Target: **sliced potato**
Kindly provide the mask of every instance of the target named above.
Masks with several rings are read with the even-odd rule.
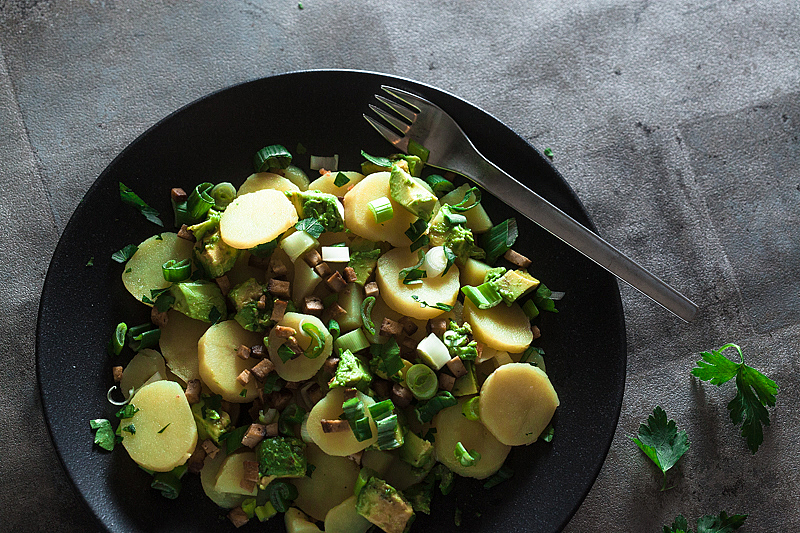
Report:
[[[188,402],[181,386],[174,382],[162,380],[144,386],[135,393],[130,403],[139,410],[130,418],[126,418],[121,421],[123,445],[136,463],[147,469],[159,472],[165,472],[185,463],[194,451],[197,443],[197,428]],[[126,426],[132,430],[126,431]]]
[[[234,320],[228,320],[210,326],[198,342],[198,358],[199,372],[202,380],[212,392],[219,394],[226,400],[233,403],[246,403],[254,401],[258,396],[258,385],[255,379],[250,379],[249,383],[244,386],[238,382],[237,378],[242,371],[252,368],[257,362],[255,358],[242,359],[235,354],[240,345],[244,345],[248,347],[260,344],[263,339],[262,335],[246,330]],[[242,390],[247,392],[242,396]]]
[[[127,399],[130,395],[131,390],[138,390],[146,383],[166,378],[166,374],[165,361],[161,354],[154,350],[150,349],[143,349],[135,355],[124,369],[120,387],[124,397]],[[153,379],[154,374],[158,377]]]
[[[376,271],[376,278],[381,295],[388,306],[398,313],[419,319],[429,319],[442,315],[444,311],[433,306],[438,303],[454,305],[460,288],[459,279],[459,268],[453,264],[445,275],[421,279],[422,283],[404,285],[398,274],[402,269],[415,266],[419,260],[416,252],[411,252],[408,247],[393,249],[381,256],[378,260]],[[426,302],[429,306],[424,306],[419,302]]]
[[[284,521],[287,533],[323,533],[301,510],[291,506],[286,512],[284,516]]]
[[[377,172],[367,176],[346,193],[344,197],[345,221],[347,228],[357,235],[373,241],[386,241],[395,246],[408,247],[411,243],[405,232],[417,218],[398,203],[391,199],[389,183],[390,172]],[[384,196],[390,200],[393,208],[393,218],[382,224],[377,223],[373,214],[368,205],[370,201],[375,200]]]
[[[509,453],[511,446],[500,443],[481,422],[467,419],[462,413],[462,404],[472,397],[462,397],[457,405],[444,409],[437,414],[433,421],[436,432],[436,438],[434,444],[437,459],[458,475],[480,479],[484,479],[499,470]],[[463,466],[454,454],[457,442],[461,442],[467,451],[476,450],[482,457],[472,466]]]
[[[151,289],[161,289],[167,287],[171,284],[164,279],[162,265],[170,259],[178,261],[192,258],[193,243],[185,239],[179,238],[176,233],[166,232],[149,238],[140,244],[137,251],[126,264],[122,276],[122,280],[125,287],[137,300],[142,301],[144,295],[150,299]]]
[[[549,423],[559,403],[559,399],[548,377],[542,370],[527,363],[510,363],[501,366],[488,376],[480,391],[480,419],[484,426],[501,442],[508,445],[526,445],[534,442]]]
[[[200,378],[198,358],[198,341],[208,329],[209,324],[199,320],[192,319],[177,311],[169,310],[167,324],[161,328],[161,332],[159,344],[164,358],[170,370],[184,382]]]
[[[483,310],[478,309],[469,299],[465,299],[463,318],[471,325],[474,337],[478,341],[494,349],[511,353],[519,353],[525,351],[533,339],[529,319],[518,304],[514,303],[510,307],[503,303],[489,309]]]
[[[337,186],[333,183],[340,172],[337,171],[324,174],[309,184],[308,190],[317,190],[334,195],[338,197],[343,197],[353,187],[366,177],[359,172],[347,171],[340,171],[350,180],[342,186]]]
[[[248,249],[273,240],[297,223],[298,217],[295,207],[283,192],[272,189],[265,189],[239,196],[230,203],[220,217],[220,236],[225,243],[237,249]]]
[[[299,345],[305,350],[311,345],[312,338],[302,330],[302,324],[307,323],[314,324],[325,337],[325,344],[321,355],[312,359],[302,355],[290,360],[283,362],[278,354],[279,347],[285,343],[285,339],[278,337],[274,328],[270,332],[268,340],[268,349],[271,361],[275,364],[275,370],[281,378],[291,382],[304,381],[314,376],[332,352],[333,340],[327,329],[316,316],[290,312],[285,314],[279,325],[293,328],[296,332],[296,337]]]
[[[324,520],[329,511],[353,494],[355,484],[359,471],[359,466],[353,461],[347,458],[328,455],[315,445],[309,444],[306,449],[306,456],[309,464],[313,464],[315,468],[311,476],[307,476],[290,480],[297,488],[299,495],[293,503],[311,517],[318,520]]]
[[[482,204],[478,205],[462,213],[466,218],[466,226],[476,233],[482,233],[488,231],[493,225]],[[472,184],[466,183],[455,189],[441,198],[441,204],[455,205],[462,202],[467,192],[472,186]],[[474,195],[471,195],[464,207],[473,205],[475,201]]]
[[[307,421],[307,430],[312,440],[323,452],[333,456],[347,456],[358,452],[377,441],[377,428],[374,421],[370,420],[370,425],[373,434],[372,438],[359,442],[351,430],[331,433],[324,433],[321,424],[321,420],[334,420],[343,415],[344,388],[334,388],[329,391],[327,395],[312,408]],[[357,393],[366,407],[374,402],[370,397]]]
[[[227,456],[220,451],[213,457],[207,456],[204,462],[200,475],[202,487],[206,495],[215,503],[220,507],[230,509],[239,506],[248,496],[217,491],[215,487],[217,475]]]
[[[469,257],[460,269],[460,276],[461,284],[464,285],[478,286],[484,283],[486,272],[492,268],[491,266],[483,262],[470,258]]]
[[[242,483],[245,471],[244,462],[249,461],[257,462],[258,460],[254,451],[246,451],[227,456],[221,466],[217,474],[214,488],[216,492],[231,494],[237,494],[255,497],[258,491],[257,485],[254,485],[253,489],[249,491],[242,487]]]
[[[280,175],[268,172],[263,172],[250,175],[241,186],[237,192],[237,196],[241,196],[245,194],[267,189],[272,189],[280,191],[299,191],[299,187],[288,179]]]
[[[266,273],[265,269],[253,267],[248,264],[251,256],[249,252],[245,251],[240,253],[234,266],[226,274],[232,288],[239,284],[253,278],[260,283],[264,283],[266,279]]]
[[[327,514],[324,520],[324,529],[325,533],[365,533],[373,524],[357,512],[356,507],[356,496],[352,495],[338,505],[332,508]]]

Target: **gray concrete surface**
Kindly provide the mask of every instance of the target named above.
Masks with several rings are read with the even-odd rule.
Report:
[[[92,528],[49,443],[38,398],[33,351],[37,308],[46,268],[61,231],[89,185],[122,148],[163,116],[209,92],[256,77],[306,68],[353,68],[401,75],[446,89],[487,110],[539,148],[552,147],[556,165],[580,196],[604,236],[701,304],[701,317],[690,325],[680,323],[632,289],[622,287],[629,337],[629,369],[621,418],[611,451],[594,488],[565,531],[659,531],[679,513],[693,519],[722,510],[749,515],[742,532],[800,531],[800,419],[796,413],[800,309],[800,5],[796,0],[704,0],[684,1],[612,0],[472,2],[457,0],[351,3],[323,0],[269,2],[259,1],[200,2],[0,0],[0,182],[3,190],[0,271],[2,278],[0,336],[4,362],[0,367],[0,518],[6,531],[88,531]],[[730,392],[696,381],[688,373],[701,350],[730,342],[742,344],[749,362],[774,378],[781,387],[762,448],[753,457],[726,416]],[[658,403],[688,434],[693,445],[670,476],[674,489],[660,493],[658,474],[628,438]]]

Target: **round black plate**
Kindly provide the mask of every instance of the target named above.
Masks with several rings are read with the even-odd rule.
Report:
[[[392,148],[361,117],[384,84],[408,90],[437,103],[455,118],[479,150],[499,165],[588,227],[593,227],[575,194],[545,158],[511,130],[481,110],[448,93],[405,79],[374,73],[341,70],[296,72],[252,81],[211,94],[166,117],[126,148],[96,180],[74,213],[57,246],[43,289],[37,335],[37,365],[44,410],[54,443],[70,478],[100,523],[113,532],[154,531],[233,531],[224,513],[203,495],[197,476],[186,475],[179,500],[166,500],[149,487],[149,476],[134,465],[122,448],[110,454],[94,446],[89,419],[112,417],[116,409],[105,400],[111,383],[111,364],[104,347],[117,321],[146,322],[149,313],[124,290],[120,278],[122,266],[110,260],[113,252],[157,233],[159,229],[119,200],[118,182],[124,182],[160,212],[169,231],[171,226],[170,187],[179,186],[189,190],[198,183],[228,181],[237,184],[252,172],[252,155],[264,145],[281,143],[294,152],[299,142],[313,155],[340,154],[340,169],[359,169],[360,151],[387,156]],[[540,323],[548,373],[560,398],[553,441],[513,450],[508,460],[515,477],[492,490],[484,490],[481,482],[461,478],[448,498],[437,495],[431,516],[419,515],[411,531],[454,531],[553,532],[563,528],[582,502],[596,478],[610,446],[621,407],[626,365],[625,323],[618,287],[615,278],[487,194],[485,204],[496,222],[514,214],[521,229],[515,248],[535,261],[530,271],[554,290],[566,292],[557,314],[543,313]],[[284,531],[281,518],[262,525],[255,520],[239,531]],[[457,529],[454,517],[460,512],[462,527]]]

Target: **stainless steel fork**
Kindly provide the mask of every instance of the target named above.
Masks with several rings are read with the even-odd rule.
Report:
[[[388,141],[401,151],[407,152],[409,140],[413,140],[431,151],[427,164],[440,169],[452,171],[465,176],[602,267],[640,291],[688,323],[695,318],[698,309],[697,305],[622,253],[606,241],[574,220],[562,211],[493,164],[479,152],[454,120],[439,107],[425,99],[403,90],[382,85],[382,90],[395,99],[376,94],[375,98],[398,116],[370,103],[370,109],[392,128],[386,126],[374,117],[364,114],[364,118]]]

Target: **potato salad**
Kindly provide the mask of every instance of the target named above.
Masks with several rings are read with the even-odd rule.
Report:
[[[388,533],[408,532],[417,513],[430,514],[437,493],[448,494],[459,476],[483,480],[487,491],[512,475],[503,465],[512,447],[553,438],[552,419],[560,400],[546,373],[543,351],[537,347],[539,312],[556,312],[551,291],[529,271],[533,261],[512,249],[518,233],[515,219],[492,220],[481,202],[481,190],[448,173],[441,175],[426,165],[428,151],[413,145],[411,153],[379,157],[362,152],[363,162],[359,170],[338,170],[338,157],[303,157],[307,172],[283,145],[269,145],[254,155],[254,173],[237,185],[203,183],[188,192],[176,186],[171,192],[175,228],[123,248],[113,257],[123,265],[122,281],[130,295],[151,308],[150,322],[140,325],[118,324],[109,343],[115,382],[108,399],[120,407],[115,421],[92,420],[97,445],[109,449],[120,443],[132,460],[152,476],[152,487],[168,498],[178,498],[182,484],[198,474],[205,494],[237,528],[253,521],[284,520],[287,532],[364,533],[374,525]],[[134,198],[145,215],[150,207],[121,183],[121,194]]]

